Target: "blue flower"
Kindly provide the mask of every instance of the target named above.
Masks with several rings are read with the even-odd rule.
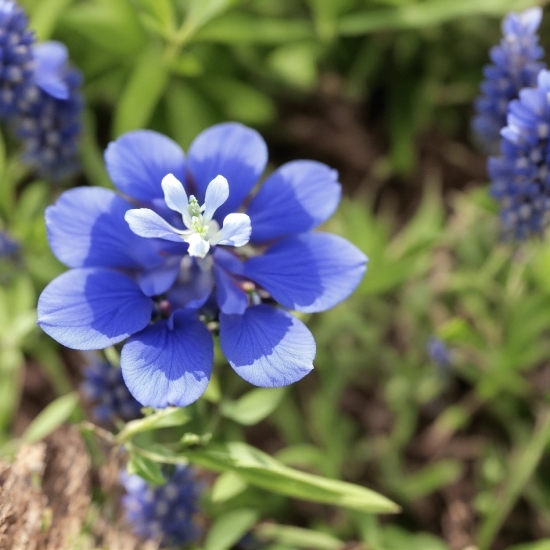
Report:
[[[542,11],[540,7],[535,7],[520,13],[509,13],[503,22],[503,37],[499,46],[491,48],[490,57],[493,63],[484,68],[485,79],[480,86],[482,94],[475,102],[476,115],[472,123],[473,128],[480,140],[490,152],[498,151],[498,145],[500,138],[500,131],[506,124],[508,106],[511,101],[517,98],[522,88],[535,86],[538,73],[546,66],[539,61],[544,55],[544,51],[538,44],[538,37],[536,33],[542,19]]]
[[[521,90],[519,99],[510,103],[508,124],[502,131],[501,156],[489,158],[488,169],[491,180],[490,192],[501,204],[501,223],[505,234],[522,240],[532,234],[541,234],[545,228],[550,207],[550,174],[549,170],[550,156],[549,140],[550,132],[550,71],[543,70],[539,74],[537,87]]]
[[[15,256],[20,250],[20,244],[16,241],[11,238],[9,234],[5,231],[0,231],[0,258],[7,258]]]
[[[24,102],[20,102],[20,108],[17,116],[14,120],[15,133],[23,142],[23,160],[35,167],[40,175],[50,179],[59,180],[75,172],[78,168],[78,147],[81,130],[81,115],[83,107],[83,100],[80,93],[81,77],[80,72],[67,66],[68,52],[63,44],[51,41],[36,45],[33,50],[36,64],[34,95]]]
[[[306,326],[286,310],[310,313],[327,310],[351,295],[366,271],[366,256],[344,238],[312,230],[331,217],[340,200],[341,190],[336,171],[319,162],[300,160],[287,163],[267,177],[257,192],[248,200],[267,164],[267,148],[259,133],[235,122],[213,126],[200,134],[191,145],[187,158],[175,142],[153,131],[130,132],[109,145],[105,155],[108,171],[115,185],[140,208],[111,191],[100,188],[76,188],[63,193],[56,204],[45,212],[50,245],[57,258],[72,269],[50,283],[38,301],[39,324],[48,334],[66,346],[78,349],[99,349],[127,340],[121,352],[121,368],[127,386],[139,402],[152,407],[185,406],[199,398],[208,385],[213,361],[213,339],[207,327],[219,327],[220,347],[234,370],[243,378],[256,386],[271,387],[293,384],[312,370],[316,344]]]
[[[427,346],[427,351],[430,359],[440,367],[444,368],[448,367],[451,363],[451,355],[449,349],[443,341],[436,337],[432,336],[429,340]]]
[[[14,2],[10,0],[0,0],[0,117],[8,118],[18,113],[20,109],[19,103],[26,100],[34,95],[34,61],[32,49],[34,41],[34,33],[28,29],[28,21],[22,9]]]
[[[106,361],[99,361],[91,351],[88,355],[90,364],[85,367],[84,374],[84,380],[81,386],[81,390],[87,399],[94,402],[92,413],[97,420],[104,423],[111,423],[118,419],[128,421],[142,417],[141,406],[130,393],[123,379],[120,368],[116,368]]]
[[[168,475],[167,483],[163,486],[157,487],[150,485],[137,475],[128,475],[125,471],[121,475],[121,480],[127,493],[121,498],[126,518],[132,526],[135,533],[142,538],[153,539],[166,546],[177,545],[182,545],[196,540],[201,535],[201,529],[197,521],[198,503],[201,492],[201,484],[197,481],[193,472],[189,467],[176,466],[172,473]]]

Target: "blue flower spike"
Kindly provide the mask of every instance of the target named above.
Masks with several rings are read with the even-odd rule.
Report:
[[[502,23],[503,37],[499,45],[491,49],[490,56],[492,63],[484,68],[485,79],[480,86],[482,94],[475,102],[476,115],[471,123],[479,140],[491,154],[497,152],[500,139],[500,131],[506,124],[508,108],[511,101],[517,99],[521,89],[535,86],[537,82],[537,75],[546,65],[539,60],[544,56],[544,52],[538,43],[539,38],[537,33],[542,17],[542,8],[534,7],[519,13],[509,13]]]
[[[34,34],[28,28],[28,20],[23,10],[14,2],[10,0],[0,0],[0,59],[1,63],[0,74],[0,117],[9,119],[20,112],[20,102],[26,102],[35,95],[34,78],[34,58],[33,54]]]
[[[15,240],[5,231],[0,230],[0,259],[5,258],[11,258],[17,255],[21,249],[21,245]]]
[[[141,406],[130,393],[124,382],[121,371],[106,361],[102,361],[92,352],[86,352],[88,363],[84,370],[84,380],[81,386],[81,390],[85,397],[94,404],[92,414],[100,423],[111,424],[118,419],[125,421],[141,418]]]
[[[75,172],[78,168],[77,156],[78,148],[78,138],[81,132],[80,119],[83,107],[83,101],[79,90],[81,83],[80,72],[68,67],[68,51],[64,45],[53,40],[37,44],[32,31],[28,29],[28,20],[23,10],[13,0],[0,0],[0,117],[10,122],[16,135],[23,143],[23,160],[36,168],[37,172],[48,179],[59,180]]]
[[[97,349],[124,342],[121,354],[121,370],[129,390],[141,404],[157,408],[188,405],[200,397],[209,383],[213,359],[212,320],[219,329],[220,346],[233,370],[243,378],[256,386],[275,387],[295,383],[312,370],[316,344],[308,328],[287,310],[308,313],[326,311],[351,295],[365,274],[367,257],[344,238],[313,230],[332,216],[342,195],[336,172],[320,162],[298,160],[285,164],[265,179],[258,192],[248,199],[267,165],[267,148],[259,133],[238,123],[224,123],[204,130],[191,145],[188,156],[171,139],[149,130],[129,132],[110,144],[104,157],[113,183],[129,200],[103,188],[78,188],[65,192],[45,214],[49,243],[56,257],[72,269],[51,282],[39,298],[38,321],[44,331],[64,345],[77,349]]]
[[[444,369],[449,367],[451,363],[451,353],[445,342],[435,336],[431,336],[427,344],[427,351],[430,358],[433,362],[441,368]]]
[[[37,172],[48,179],[60,180],[78,171],[78,152],[79,138],[82,128],[80,120],[84,104],[80,91],[82,78],[79,71],[68,66],[68,53],[66,47],[58,42],[50,41],[35,45],[33,51],[36,67],[34,77],[35,84],[31,97],[19,104],[19,109],[13,121],[16,135],[23,141],[23,160],[36,168]]]
[[[171,474],[166,467],[164,473],[167,478],[166,485],[156,487],[149,484],[140,477],[122,472],[120,478],[126,492],[122,499],[122,504],[126,518],[132,527],[135,534],[143,539],[153,539],[165,547],[180,546],[194,541],[201,535],[202,530],[198,520],[199,509],[198,504],[202,491],[202,485],[196,478],[194,472],[191,468],[183,466],[175,466]]]
[[[550,126],[550,71],[543,70],[539,73],[537,87],[520,91],[519,99],[510,103],[507,126],[502,129],[501,156],[488,159],[488,169],[491,182],[490,192],[501,204],[501,224],[505,236],[521,240],[533,235],[541,235],[547,225],[550,209],[550,150],[549,146]]]

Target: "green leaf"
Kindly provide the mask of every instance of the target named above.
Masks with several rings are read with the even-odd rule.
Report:
[[[148,459],[134,453],[131,453],[127,468],[129,474],[136,474],[143,478],[147,482],[157,485],[164,485],[166,481],[162,473],[161,468],[157,462]]]
[[[187,77],[192,77],[200,75],[204,72],[203,66],[198,57],[189,52],[181,52],[175,59],[171,60],[168,67],[171,72],[175,74]]]
[[[229,512],[216,520],[208,532],[204,546],[204,550],[228,550],[245,535],[256,522],[259,515],[257,511],[250,509],[241,509]]]
[[[189,422],[190,418],[189,414],[184,408],[170,407],[157,411],[142,419],[134,420],[127,423],[117,436],[117,442],[122,443],[128,441],[134,436],[139,433],[156,429],[177,426],[181,426]]]
[[[131,54],[135,54],[142,49],[145,43],[146,37],[138,19],[136,11],[127,0],[94,0],[93,2],[73,5],[61,15],[60,22],[83,36],[100,49],[109,51],[116,55],[127,56]]]
[[[449,546],[436,536],[426,533],[411,533],[398,526],[390,525],[384,529],[382,549],[387,550],[449,550]]]
[[[99,148],[95,138],[96,134],[96,122],[94,117],[94,113],[90,110],[86,108],[82,117],[84,129],[80,149],[83,168],[88,179],[96,185],[111,189],[115,188],[114,187],[106,170],[103,158],[103,153]]]
[[[400,507],[383,496],[366,488],[342,481],[322,477],[289,468],[261,451],[242,442],[232,442],[227,444],[213,445],[205,449],[198,449],[175,455],[169,458],[167,453],[158,456],[161,462],[185,463],[189,461],[207,469],[219,472],[234,471],[246,482],[272,492],[296,498],[329,504],[371,513],[397,513]],[[149,458],[156,459],[154,453]],[[143,448],[141,453],[148,453]]]
[[[441,236],[445,216],[440,188],[434,183],[428,181],[425,185],[421,204],[416,211],[413,218],[405,227],[393,241],[391,245],[391,251],[397,257],[401,257],[405,255],[413,256],[420,251],[432,248],[434,244]]]
[[[298,44],[290,44],[279,47],[269,56],[268,62],[272,70],[277,73],[280,77],[293,86],[307,90],[312,88],[315,84],[317,80],[317,64],[318,48],[316,43],[300,43]]]
[[[254,533],[262,540],[269,542],[273,542],[298,548],[321,550],[342,550],[347,546],[344,542],[328,534],[317,531],[291,526],[272,524],[265,523],[260,525],[254,529]]]
[[[550,550],[550,539],[546,539],[531,543],[523,544],[507,548],[507,550]]]
[[[327,41],[333,39],[336,33],[336,26],[338,16],[353,4],[353,0],[307,0],[314,15],[317,33],[320,38]]]
[[[236,473],[232,471],[228,471],[221,474],[216,481],[213,487],[211,495],[211,500],[214,502],[224,502],[239,494],[247,488],[247,483]]]
[[[40,41],[47,40],[50,38],[60,15],[74,0],[41,0],[36,5],[35,9],[33,9],[29,27],[35,31],[37,37]]]
[[[204,95],[200,93],[193,87],[181,81],[175,81],[170,83],[165,98],[166,103],[167,119],[168,126],[171,134],[182,147],[186,149],[197,135],[203,130],[216,122],[216,117],[212,105],[205,100]]]
[[[270,96],[261,92],[256,88],[236,79],[211,75],[203,82],[203,85],[209,95],[220,104],[229,119],[233,119],[251,125],[265,124],[273,120],[276,114],[276,109],[273,101]]]
[[[21,375],[25,360],[24,356],[18,348],[10,348],[0,346],[0,434],[6,431],[9,427],[19,401],[22,385]]]
[[[222,402],[220,409],[221,414],[243,425],[252,425],[256,424],[267,417],[277,408],[285,394],[285,388],[281,387],[279,388],[260,388],[252,390],[236,401],[228,401]]]
[[[229,13],[207,24],[194,36],[194,41],[230,43],[286,44],[316,38],[310,22],[298,20],[286,20],[269,17],[261,17],[247,13]]]
[[[225,12],[231,7],[243,0],[191,0],[188,11],[181,33],[179,33],[178,42],[182,44],[190,40],[193,35],[203,26],[211,20]]]
[[[201,435],[191,432],[187,432],[180,438],[180,442],[183,447],[188,447],[200,445],[207,445],[210,441],[213,435],[209,432],[205,433]]]
[[[36,310],[32,309],[21,313],[13,319],[9,326],[0,336],[0,340],[3,346],[10,347],[20,347],[25,337],[37,328],[36,321],[37,317]]]
[[[44,438],[69,419],[79,402],[79,398],[78,393],[74,392],[58,398],[47,406],[32,422],[22,436],[22,440],[27,443],[34,443]]]
[[[529,440],[521,451],[516,453],[510,467],[509,473],[500,492],[498,502],[490,511],[484,519],[479,530],[478,543],[481,548],[489,548],[502,525],[530,479],[534,474],[544,455],[550,441],[550,408],[540,413],[534,430]]]
[[[115,137],[131,130],[146,127],[160,98],[164,92],[168,79],[168,74],[163,64],[160,50],[155,47],[146,50],[140,56],[118,103],[115,112],[113,133]]]
[[[411,276],[411,269],[410,262],[389,255],[389,231],[386,220],[380,217],[374,216],[368,203],[361,199],[355,200],[344,199],[341,203],[339,210],[327,226],[337,233],[342,234],[348,238],[366,254],[369,258],[368,270],[359,287],[358,292],[366,294],[375,294],[389,291]]]
[[[463,471],[463,466],[461,462],[453,459],[446,459],[427,466],[421,470],[408,476],[403,483],[402,490],[405,495],[411,500],[415,500],[432,493],[456,481],[461,475]]]
[[[22,274],[8,287],[7,299],[6,304],[9,311],[13,317],[27,312],[30,310],[34,310],[36,303],[36,292],[31,278],[26,275]]]
[[[163,35],[168,36],[175,28],[176,21],[173,3],[169,0],[137,0],[138,4],[153,18],[158,25]]]
[[[500,16],[512,10],[520,10],[532,6],[532,2],[528,0],[464,0],[453,2],[446,0],[429,0],[424,2],[407,4],[393,8],[366,11],[350,14],[341,18],[338,27],[339,34],[346,36],[360,35],[388,29],[417,28],[433,25],[437,25],[463,17],[479,15],[489,15]]]

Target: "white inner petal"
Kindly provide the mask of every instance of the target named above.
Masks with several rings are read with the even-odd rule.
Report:
[[[182,215],[187,212],[188,200],[187,194],[181,182],[172,174],[169,174],[163,178],[161,184],[164,194],[165,202],[170,209],[180,213]]]
[[[190,256],[195,256],[200,258],[204,258],[207,254],[210,248],[210,243],[202,238],[198,233],[195,233],[186,239],[189,245],[188,252]]]
[[[229,194],[229,186],[227,180],[223,176],[219,175],[211,181],[208,186],[205,195],[204,212],[203,217],[206,224],[212,219],[215,212],[219,207],[227,201]]]
[[[251,222],[248,215],[240,213],[233,213],[226,216],[224,220],[222,229],[209,240],[210,244],[213,245],[219,244],[239,247],[248,243],[251,232]]]

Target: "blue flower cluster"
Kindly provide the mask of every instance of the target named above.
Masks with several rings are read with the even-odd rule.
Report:
[[[0,231],[0,258],[7,258],[15,256],[20,250],[20,244],[16,241],[11,238],[9,234],[5,231]]]
[[[501,156],[490,158],[488,164],[489,174],[492,182],[490,192],[501,204],[501,221],[504,232],[517,239],[523,239],[534,234],[541,234],[546,226],[550,209],[550,149],[549,145],[550,129],[550,71],[543,70],[539,73],[537,87],[525,89],[520,92],[519,98],[510,104],[507,126],[502,131]]]
[[[140,477],[136,475],[128,475],[125,471],[121,475],[121,480],[126,492],[122,500],[126,518],[132,526],[135,534],[143,538],[156,540],[164,546],[182,545],[196,540],[201,535],[201,529],[197,521],[198,502],[202,489],[193,472],[189,467],[176,466],[171,474],[167,474],[167,483],[163,486],[157,487],[150,485]]]
[[[57,97],[40,88],[36,100],[29,103],[27,109],[17,117],[15,127],[16,135],[23,141],[23,160],[36,168],[39,174],[49,179],[60,180],[78,171],[78,154],[79,138],[82,129],[81,118],[83,107],[83,100],[80,90],[82,78],[80,72],[73,68],[66,68],[61,79],[65,89],[62,97]],[[38,45],[36,49],[43,49],[48,43]]]
[[[28,29],[28,20],[22,9],[14,2],[10,0],[0,0],[0,116],[6,118],[19,113],[19,103],[32,97],[34,92],[34,58],[32,49],[34,42],[34,33]]]
[[[427,344],[427,351],[430,358],[438,367],[445,368],[449,367],[451,363],[451,354],[446,344],[440,339],[432,335]]]
[[[52,179],[60,179],[76,171],[78,139],[81,129],[80,117],[84,102],[79,91],[81,81],[80,72],[68,67],[68,52],[63,44],[53,41],[35,44],[32,31],[27,29],[28,21],[22,9],[12,0],[0,0],[0,117],[9,121],[18,137],[22,140],[24,149],[23,160],[31,164],[40,175]]]
[[[473,121],[473,128],[480,140],[491,153],[497,152],[500,139],[500,131],[506,124],[509,102],[517,98],[521,89],[534,86],[539,72],[546,66],[539,60],[544,56],[544,51],[538,44],[538,37],[536,33],[539,27],[542,16],[542,10],[538,6],[519,13],[510,13],[503,21],[503,37],[500,44],[491,49],[490,56],[493,63],[484,68],[485,79],[481,85],[482,94],[475,102],[476,115]]]
[[[243,378],[256,386],[271,387],[293,384],[311,371],[316,350],[313,337],[304,324],[286,310],[309,313],[327,310],[349,296],[365,275],[367,257],[342,237],[312,230],[332,216],[340,200],[341,190],[336,171],[319,162],[300,160],[287,163],[267,177],[257,192],[248,198],[266,168],[268,148],[258,132],[237,123],[223,123],[203,131],[192,144],[187,157],[174,141],[153,131],[132,131],[110,144],[105,154],[107,169],[116,187],[133,202],[107,189],[83,187],[67,191],[45,212],[49,244],[57,258],[72,269],[50,282],[38,302],[38,322],[45,332],[61,343],[75,349],[101,349],[126,340],[121,355],[121,369],[128,388],[141,404],[158,408],[187,405],[199,398],[207,387],[212,370],[213,340],[209,329],[219,330],[220,346],[232,368]]]
[[[117,419],[128,421],[142,417],[141,406],[130,393],[124,382],[121,371],[106,361],[100,361],[96,356],[89,352],[89,363],[84,370],[84,380],[81,386],[82,393],[86,398],[95,403],[92,412],[97,420],[103,423],[112,423]]]

